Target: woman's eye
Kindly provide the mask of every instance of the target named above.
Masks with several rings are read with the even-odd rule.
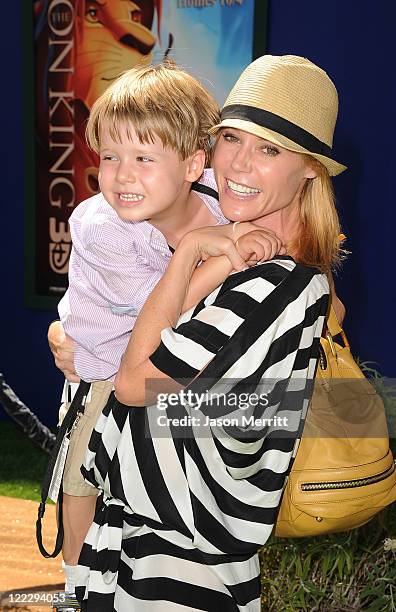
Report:
[[[268,145],[264,145],[261,150],[268,155],[271,156],[275,157],[276,156],[279,154],[279,150],[276,147]]]
[[[231,142],[231,143],[239,141],[238,140],[238,139],[234,134],[225,132],[225,133],[222,134],[223,139],[227,142]]]

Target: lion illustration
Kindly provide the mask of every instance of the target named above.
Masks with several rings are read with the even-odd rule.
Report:
[[[162,0],[67,0],[65,2],[45,0],[39,0],[34,3],[35,11],[36,58],[36,84],[38,112],[36,116],[36,123],[40,144],[44,147],[48,130],[48,91],[45,86],[48,81],[47,69],[51,61],[51,50],[47,42],[49,35],[48,20],[54,20],[58,24],[67,22],[67,17],[74,20],[72,59],[73,71],[63,73],[63,84],[58,86],[61,91],[72,91],[74,98],[74,116],[75,144],[73,157],[74,173],[75,203],[81,201],[98,191],[97,176],[98,157],[87,148],[85,141],[85,126],[92,104],[121,73],[137,64],[150,62],[152,58],[152,51],[159,35],[162,6]],[[155,11],[157,15],[157,32],[155,36],[151,30]],[[51,10],[51,5],[55,5],[55,9]]]

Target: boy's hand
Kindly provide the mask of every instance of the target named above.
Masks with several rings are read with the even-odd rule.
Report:
[[[206,261],[209,257],[224,255],[228,258],[235,270],[240,271],[245,269],[250,265],[272,258],[277,254],[284,254],[285,250],[276,234],[253,223],[243,222],[244,223],[222,225],[202,228],[191,231],[184,236],[181,242],[185,245],[193,245],[197,256],[197,260]]]
[[[64,331],[61,321],[54,321],[49,327],[47,336],[49,345],[55,360],[55,364],[63,373],[66,379],[70,382],[79,382],[80,379],[75,371],[74,364],[74,342]]]
[[[242,258],[246,261],[247,265],[252,266],[258,262],[270,260],[278,254],[285,254],[286,250],[277,235],[270,230],[256,229],[240,236],[235,243],[237,249]]]
[[[181,248],[188,246],[192,248],[195,254],[196,261],[205,261],[210,257],[215,257],[225,255],[231,263],[234,269],[240,271],[247,268],[247,264],[238,252],[233,237],[231,224],[224,226],[220,226],[206,227],[190,231],[183,237],[179,244]]]

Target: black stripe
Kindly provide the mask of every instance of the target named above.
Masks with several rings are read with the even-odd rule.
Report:
[[[111,392],[106,404],[102,411],[102,413],[106,416],[108,416],[110,413],[114,404],[116,403],[115,393],[113,389]]]
[[[288,472],[282,473],[277,473],[266,469],[262,469],[257,473],[247,477],[245,480],[261,490],[265,493],[269,491],[276,491],[283,488],[286,476]],[[288,437],[287,442],[289,446],[288,452],[292,452],[295,442]],[[273,523],[275,523],[275,516],[277,512],[277,508],[274,508],[274,518]]]
[[[192,367],[184,361],[180,359],[170,352],[162,342],[159,346],[149,358],[153,365],[168,376],[181,384],[185,385],[187,380],[192,380],[197,375],[198,371],[197,369]]]
[[[216,353],[229,339],[229,335],[223,333],[215,326],[199,320],[197,319],[192,319],[178,326],[176,332],[184,337],[196,342],[200,346],[213,353]]]
[[[308,367],[310,359],[313,357],[317,358],[317,351],[312,351],[312,343],[310,346],[303,349],[298,349],[295,359],[293,369],[296,371],[300,370],[304,370]]]
[[[251,521],[268,525],[272,524],[274,515],[272,507],[253,506],[242,501],[233,495],[216,480],[211,473],[194,439],[185,442],[191,447],[186,450],[197,467],[200,475],[215,499],[217,505],[221,512],[235,518],[242,520]],[[200,526],[200,522],[196,518],[195,524]],[[205,536],[205,532],[199,529],[200,533]],[[270,487],[269,490],[275,490]]]
[[[152,578],[142,578],[137,580],[133,578],[133,573],[128,565],[122,560],[119,567],[118,584],[131,596],[142,600],[151,601],[160,601],[171,602],[188,607],[194,606],[194,609],[210,612],[237,612],[238,608],[231,596],[209,588],[165,577],[159,576]]]
[[[123,550],[129,557],[139,559],[149,556],[164,555],[173,556],[177,558],[207,565],[216,565],[226,563],[241,563],[250,560],[256,553],[230,555],[206,553],[194,547],[190,548],[182,548],[163,538],[153,533],[148,533],[123,540]],[[139,539],[142,546],[137,546]]]
[[[235,104],[224,107],[221,113],[221,119],[238,119],[252,122],[259,126],[271,129],[279,134],[284,136],[311,152],[323,155],[331,158],[332,148],[301,127],[287,120],[280,116],[266,110],[246,105],[239,105]]]
[[[117,499],[122,500],[126,503],[127,498],[124,490],[122,478],[120,477],[121,471],[121,467],[117,451],[115,453],[113,459],[110,466],[108,470],[109,490],[112,496]],[[122,528],[122,522],[121,525]]]
[[[95,467],[104,482],[111,462],[111,459],[104,444],[101,444],[96,453],[95,460]],[[87,478],[91,483],[95,483],[98,488],[98,483],[96,483],[96,479],[94,473],[88,472],[85,469],[83,465],[80,470],[84,478]]]
[[[277,256],[276,261],[271,261],[258,265],[252,267],[247,270],[232,274],[225,279],[214,303],[216,304],[218,299],[225,293],[237,287],[240,287],[241,283],[256,278],[262,278],[276,286],[290,274],[290,270],[286,268],[277,260],[294,262],[292,258],[287,256]],[[266,271],[263,273],[263,268]]]
[[[243,541],[240,537],[232,535],[228,528],[224,527],[211,513],[191,491],[191,501],[193,506],[195,518],[195,524],[196,532],[203,535],[205,539],[212,543],[219,549],[226,553],[235,554],[241,553],[245,554],[257,552],[263,542],[253,542]],[[261,522],[268,527],[274,523],[275,515],[277,508],[273,508],[273,518],[268,524]],[[269,511],[272,509],[265,509]]]
[[[278,450],[284,452],[290,452],[290,443],[283,438],[272,438],[268,440],[266,446],[262,445],[258,451],[254,453],[241,453],[228,448],[222,444],[221,439],[214,436],[212,436],[218,451],[227,467],[233,468],[231,467],[241,468],[249,466],[257,462],[266,450]]]
[[[232,595],[234,600],[236,601],[239,606],[246,606],[250,602],[255,600],[259,598],[261,589],[260,580],[260,576],[258,573],[258,576],[248,581],[238,583],[238,584],[229,585],[227,584],[225,585]]]
[[[227,291],[226,293],[216,299],[213,305],[223,309],[231,311],[235,315],[242,318],[241,325],[247,317],[249,312],[250,313],[254,311],[260,303],[255,299],[246,293],[239,291]],[[225,344],[223,343],[217,348],[219,348]]]
[[[193,537],[192,536],[170,494],[163,477],[161,467],[159,464],[152,438],[150,437],[149,422],[148,414],[146,409],[138,408],[131,408],[129,418],[129,426],[133,443],[133,448],[130,452],[134,452],[139,471],[147,494],[151,501],[159,517],[161,523],[175,530],[189,538]],[[120,473],[113,476],[120,479]],[[178,445],[178,440],[174,439],[174,444]],[[123,447],[120,448],[122,453]]]

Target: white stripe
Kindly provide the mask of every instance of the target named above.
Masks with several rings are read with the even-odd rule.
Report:
[[[166,530],[168,531],[162,530],[152,529],[151,531],[164,540],[181,548],[188,550],[190,550],[194,548],[191,538],[188,538],[179,532],[174,530]]]
[[[194,529],[194,523],[193,512],[190,499],[188,484],[171,436],[169,431],[169,437],[153,438],[152,440],[154,447],[156,456],[159,466],[166,466],[166,469],[161,469],[161,474],[164,480],[165,485],[183,521],[190,532],[193,533]]]
[[[114,592],[116,585],[117,577],[117,573],[110,572],[106,572],[104,577],[100,571],[90,569],[88,591],[91,592],[110,594]],[[79,576],[77,580],[77,585],[81,584]]]
[[[259,439],[252,442],[245,442],[235,439],[226,432],[223,428],[217,427],[211,427],[212,432],[219,442],[227,449],[237,453],[248,454],[254,454],[259,451],[263,443],[263,439]]]
[[[214,327],[221,332],[229,336],[233,335],[242,323],[245,320],[229,310],[215,306],[209,306],[201,311],[193,318],[210,325]]]
[[[220,581],[216,573],[212,571],[208,571],[208,567],[204,564],[164,554],[156,554],[154,563],[152,557],[144,557],[135,560],[133,571],[133,580],[161,577],[179,581],[195,586],[207,588],[229,595],[229,591]],[[122,558],[125,562],[127,557],[122,554]]]
[[[117,453],[120,465],[120,475],[127,502],[134,513],[140,513],[144,507],[144,515],[154,520],[159,521],[160,519],[154,507],[146,490],[135,455],[129,421],[127,421],[118,444]]]
[[[221,525],[234,537],[240,540],[242,533],[244,542],[258,543],[262,546],[271,534],[273,526],[237,518],[220,511],[216,501],[211,491],[203,480],[195,463],[188,454],[186,457],[186,468],[191,491],[204,506]],[[193,543],[200,549],[203,550],[199,535],[196,530],[194,537]],[[263,497],[266,498],[267,492],[262,492]],[[273,497],[271,493],[268,497]]]
[[[286,474],[290,462],[291,454],[290,452],[285,453],[276,449],[270,449],[264,453],[262,457],[258,461],[253,464],[239,468],[237,467],[228,466],[228,470],[233,477],[237,479],[245,479],[257,473],[263,469],[268,469],[277,474]],[[262,507],[277,507],[282,490],[277,490],[275,491],[261,491],[263,498],[263,502],[259,505]],[[248,500],[251,506],[255,505]]]
[[[163,343],[174,356],[182,360],[195,369],[200,370],[214,357],[214,353],[209,351],[195,341],[180,335],[171,328],[167,328],[161,332],[161,339]]]
[[[252,580],[260,575],[260,569],[258,555],[254,554],[251,558],[244,561],[236,562],[225,562],[221,564],[210,565],[210,569],[216,573],[224,583],[231,586]]]
[[[196,439],[198,447],[211,475],[217,483],[240,502],[256,507],[266,508],[273,507],[278,503],[279,497],[279,491],[267,492],[269,494],[263,495],[263,490],[248,481],[242,480],[236,480],[233,471],[236,469],[226,465],[220,457],[212,438],[203,438],[201,437]],[[278,461],[279,457],[274,454],[268,454],[276,452],[281,453],[281,451],[268,450],[263,455],[263,462]],[[270,467],[273,471],[278,472],[276,468]],[[264,441],[260,439],[260,447]],[[264,456],[268,455],[268,461]],[[285,470],[278,470],[280,472]],[[234,450],[231,446],[231,450]],[[255,465],[259,462],[255,462]]]
[[[275,289],[276,285],[267,280],[260,277],[256,277],[258,278],[251,279],[239,285],[232,290],[238,292],[245,293],[251,297],[256,301],[261,303],[265,298],[269,296],[271,292]]]

